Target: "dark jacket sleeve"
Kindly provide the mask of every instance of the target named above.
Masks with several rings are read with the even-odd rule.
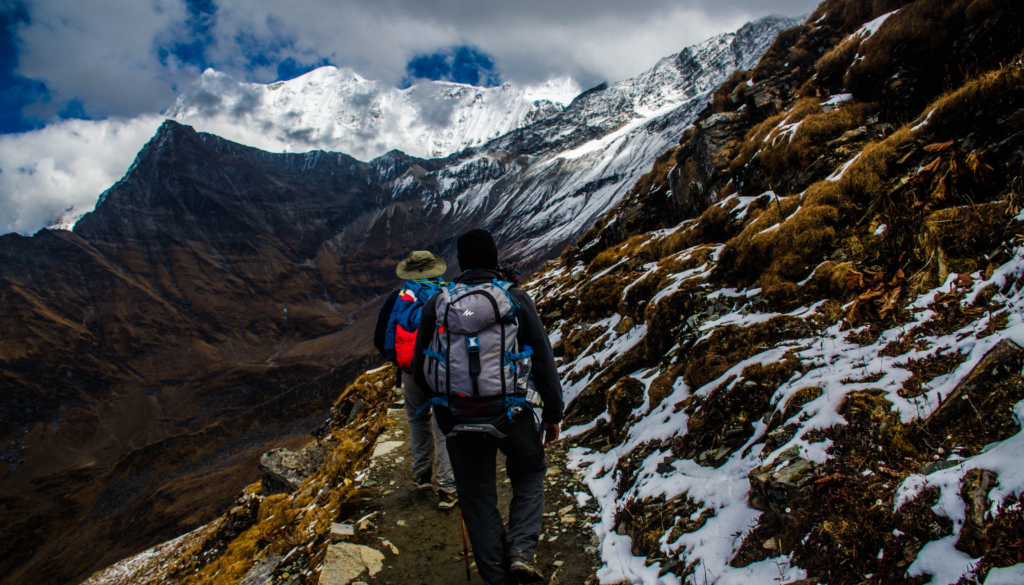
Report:
[[[413,375],[417,386],[427,393],[430,388],[423,370],[425,358],[423,350],[429,347],[434,332],[436,328],[436,313],[435,308],[437,292],[425,303],[421,315],[416,340],[413,362]]]
[[[549,423],[561,423],[564,405],[560,381],[548,335],[540,319],[532,298],[520,289],[516,288],[510,292],[520,307],[518,337],[520,346],[530,346],[533,351],[532,366],[532,376],[536,388],[544,401],[542,420]]]
[[[385,343],[389,319],[398,297],[398,291],[394,291],[389,295],[379,313],[375,329],[374,338],[374,345],[383,357],[388,360],[385,348]]]

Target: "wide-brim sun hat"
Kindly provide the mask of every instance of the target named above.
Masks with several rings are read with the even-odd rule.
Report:
[[[407,258],[399,263],[396,270],[397,275],[403,279],[413,279],[430,278],[442,275],[446,271],[447,266],[444,260],[428,251],[414,251]]]

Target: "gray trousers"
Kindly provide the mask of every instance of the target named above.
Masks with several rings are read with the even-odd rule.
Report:
[[[509,574],[509,557],[520,556],[532,563],[541,528],[544,505],[544,480],[546,472],[544,453],[536,424],[531,414],[525,412],[517,417],[508,435],[503,440],[479,433],[461,433],[449,439],[448,446],[457,481],[458,496],[479,574],[487,585],[508,585],[516,581]],[[506,469],[514,493],[509,508],[509,524],[507,534],[497,503],[495,459],[499,448],[506,457]]]
[[[448,492],[455,492],[455,487],[453,474],[446,443],[446,438],[438,426],[430,407],[417,417],[416,412],[418,408],[427,402],[427,396],[416,384],[414,378],[411,374],[403,372],[403,387],[405,403],[410,430],[413,461],[413,472],[416,477],[430,473],[433,466],[436,446],[437,465],[436,470],[436,484],[438,489]]]

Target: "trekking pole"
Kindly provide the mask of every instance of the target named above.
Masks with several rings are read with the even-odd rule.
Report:
[[[467,582],[471,581],[470,565],[469,560],[469,553],[466,532],[466,528],[463,516],[461,510],[461,503],[459,506],[459,513],[462,537],[464,547],[463,552],[466,568]]]

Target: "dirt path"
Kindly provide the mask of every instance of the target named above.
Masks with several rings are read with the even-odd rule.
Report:
[[[388,416],[394,423],[378,441],[377,454],[363,485],[368,487],[364,508],[349,522],[355,522],[370,514],[373,527],[352,537],[349,542],[370,546],[384,554],[383,569],[372,577],[361,576],[362,582],[371,585],[450,585],[467,582],[464,561],[461,554],[463,546],[457,509],[447,512],[438,512],[436,492],[419,492],[412,486],[411,451],[408,441],[409,429],[404,409],[391,409]],[[587,584],[599,565],[585,511],[576,508],[575,492],[580,490],[573,475],[565,470],[564,448],[551,448],[548,453],[548,474],[544,523],[536,561],[548,584]],[[504,468],[504,459],[498,454],[499,503],[507,522],[507,507],[512,494]],[[472,564],[471,583],[483,583]]]

